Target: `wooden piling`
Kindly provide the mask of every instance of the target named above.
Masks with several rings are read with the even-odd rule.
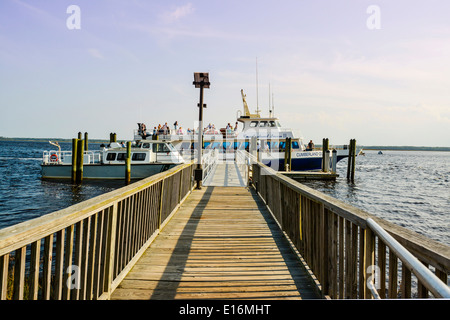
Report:
[[[110,142],[117,142],[117,137],[116,133],[110,133]]]
[[[83,172],[84,152],[84,141],[81,139],[77,139],[77,151],[76,156],[77,160],[76,171],[76,183],[81,183],[83,179]]]
[[[292,156],[291,153],[292,149],[291,138],[286,138],[285,147],[285,163],[284,161],[285,167],[285,171],[291,171],[291,162],[292,164],[291,157]]]
[[[84,137],[84,150],[87,151],[88,151],[88,134],[89,133],[85,132]]]
[[[128,141],[127,144],[127,153],[125,169],[125,180],[127,184],[129,184],[131,180],[131,141]]]
[[[354,182],[355,168],[356,147],[356,142],[355,138],[350,140],[349,149],[348,163],[347,170],[347,179],[351,181],[352,182]]]
[[[353,139],[352,156],[352,160],[351,177],[351,181],[354,182],[355,170],[356,146],[356,139]]]
[[[325,159],[327,152],[329,149],[329,139],[327,138],[325,138],[323,139],[322,148],[323,153],[322,158],[322,171],[327,173],[328,169],[325,164]]]
[[[337,151],[338,150],[334,149],[332,151],[332,173],[335,174],[337,169],[336,170],[337,166]]]
[[[73,140],[72,138],[72,172],[71,179],[72,183],[76,183],[77,165],[77,155],[78,143],[78,139],[74,138]]]
[[[323,159],[323,166],[322,171],[326,173],[330,172],[329,171],[330,165],[330,156],[331,152],[330,150],[326,150],[325,153],[325,157]]]

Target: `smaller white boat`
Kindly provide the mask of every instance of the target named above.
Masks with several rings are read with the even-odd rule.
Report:
[[[145,141],[133,142],[131,150],[131,179],[141,179],[167,170],[177,165],[185,162],[183,158],[178,151],[170,142],[154,140],[155,141]],[[94,151],[89,150],[84,152],[83,161],[83,179],[124,179],[125,175],[125,163],[127,155],[127,148],[116,142],[111,142],[110,144]],[[58,147],[58,150],[44,151],[41,167],[42,179],[71,179],[72,171],[72,151],[62,151],[57,143],[49,142]]]

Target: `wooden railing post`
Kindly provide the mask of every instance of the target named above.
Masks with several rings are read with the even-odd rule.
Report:
[[[371,280],[368,273],[370,270],[375,271],[372,267],[374,264],[374,258],[375,240],[373,232],[369,227],[364,230],[365,253],[364,262],[364,287],[359,289],[364,289],[364,298],[369,299],[373,298],[372,294],[368,287],[368,281],[372,281],[374,277],[370,275]]]
[[[26,250],[26,246],[23,247],[15,251],[15,256],[14,279],[14,297],[13,295],[14,300],[23,300],[24,291],[25,271]]]
[[[6,254],[0,257],[0,300],[6,300],[7,296],[8,284],[9,262],[9,254]]]
[[[162,221],[163,200],[164,192],[164,184],[165,180],[164,178],[161,182],[160,199],[158,214],[158,229],[162,228],[161,227]]]
[[[117,222],[118,208],[118,204],[119,203],[115,202],[110,210],[110,213],[108,221],[108,225],[106,247],[106,263],[105,267],[106,275],[104,283],[104,291],[109,299],[111,293],[111,286],[114,279],[114,272],[115,258],[116,238]]]
[[[321,239],[320,250],[321,269],[320,272],[320,281],[322,286],[323,294],[327,296],[329,292],[329,288],[328,271],[329,267],[328,242],[328,217],[326,213],[325,208],[323,204],[320,205],[321,224],[320,239]]]

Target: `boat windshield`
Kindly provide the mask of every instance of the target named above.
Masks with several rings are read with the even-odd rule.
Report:
[[[166,144],[170,151],[175,152],[178,150],[171,144],[173,143],[168,143]]]

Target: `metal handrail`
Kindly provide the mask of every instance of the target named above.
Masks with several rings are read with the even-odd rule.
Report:
[[[450,298],[450,288],[426,267],[397,241],[390,235],[378,224],[371,218],[368,218],[366,222],[368,226],[399,258],[402,262],[421,282],[436,298]]]

